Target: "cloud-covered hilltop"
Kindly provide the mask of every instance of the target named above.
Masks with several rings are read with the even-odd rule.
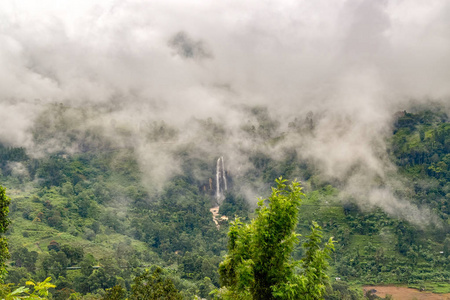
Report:
[[[283,149],[295,148],[302,159],[312,161],[322,176],[345,182],[347,192],[352,196],[363,195],[365,200],[388,211],[412,209],[406,200],[397,199],[387,187],[381,190],[372,182],[386,179],[395,169],[386,157],[385,138],[390,132],[394,112],[408,108],[411,98],[420,104],[433,99],[448,108],[450,87],[450,3],[446,1],[374,1],[370,0],[332,1],[169,1],[72,1],[21,1],[4,0],[0,4],[0,141],[9,145],[24,146],[36,154],[55,151],[80,151],[80,147],[72,145],[68,136],[87,142],[101,136],[111,144],[137,149],[143,171],[153,180],[167,178],[183,169],[173,156],[183,148],[195,149],[200,159],[205,152],[217,157],[226,153],[230,168],[235,175],[250,167],[244,155],[256,149],[276,158]],[[277,138],[277,143],[261,143],[263,139]],[[307,133],[300,129],[312,126]]]

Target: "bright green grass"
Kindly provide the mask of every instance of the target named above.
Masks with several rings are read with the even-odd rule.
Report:
[[[91,254],[98,259],[114,256],[118,243],[125,243],[132,248],[140,252],[151,252],[145,243],[131,238],[127,236],[110,231],[101,224],[100,229],[101,233],[97,234],[94,239],[90,240],[86,239],[83,234],[83,226],[74,226],[74,224],[90,224],[93,220],[87,219],[83,219],[76,214],[69,212],[70,218],[70,222],[66,219],[69,230],[63,231],[51,227],[35,218],[35,215],[32,215],[33,220],[24,219],[18,212],[28,207],[33,211],[43,211],[43,201],[50,200],[53,206],[63,206],[67,200],[59,196],[55,191],[49,190],[40,199],[33,201],[33,191],[23,191],[14,189],[7,191],[17,208],[17,212],[10,215],[12,220],[8,237],[9,244],[11,248],[16,248],[25,247],[30,251],[36,251],[41,254],[48,251],[47,247],[51,241],[55,241],[62,245],[69,244],[75,246],[82,247],[86,254]],[[156,258],[157,254],[150,257]]]
[[[426,291],[430,291],[434,293],[444,294],[445,293],[450,293],[450,283],[444,282],[423,282],[425,283],[413,284],[409,284],[408,287],[420,290],[425,289]]]

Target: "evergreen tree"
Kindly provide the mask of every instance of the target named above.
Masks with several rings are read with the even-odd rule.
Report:
[[[132,287],[132,294],[130,299],[137,300],[180,300],[184,298],[182,296],[176,288],[171,279],[162,277],[163,269],[158,266],[151,274],[149,270],[147,270],[142,274],[134,279],[134,284]]]
[[[126,294],[126,290],[121,287],[122,286],[117,285],[107,290],[103,298],[101,299],[106,300],[119,300],[124,299]]]
[[[6,238],[4,236],[5,232],[6,232],[10,222],[8,218],[10,198],[6,196],[5,189],[0,185],[0,282],[3,282],[3,279],[6,274],[6,268],[5,264],[6,260],[10,257]]]

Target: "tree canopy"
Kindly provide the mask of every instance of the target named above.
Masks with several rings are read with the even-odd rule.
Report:
[[[0,282],[3,282],[3,278],[6,273],[6,269],[5,262],[9,257],[9,253],[6,239],[4,235],[8,228],[10,222],[8,218],[10,198],[6,196],[5,189],[0,185]]]
[[[163,269],[159,267],[156,267],[151,274],[149,270],[147,270],[142,274],[134,279],[134,284],[132,287],[132,292],[131,299],[138,300],[156,299],[177,300],[183,298],[181,294],[176,288],[171,279],[162,277]]]
[[[327,279],[326,270],[328,265],[327,260],[331,251],[334,250],[334,242],[331,237],[322,249],[320,246],[322,237],[320,226],[315,223],[310,227],[312,231],[303,245],[306,251],[305,257],[299,261],[295,261],[290,255],[299,241],[299,235],[295,233],[301,201],[303,194],[299,182],[293,181],[288,186],[287,181],[281,178],[276,180],[277,187],[272,189],[272,195],[267,200],[259,199],[256,217],[250,224],[244,224],[237,218],[230,227],[229,234],[228,254],[220,265],[219,270],[221,278],[222,287],[217,293],[218,298],[225,299],[320,299],[324,292]]]

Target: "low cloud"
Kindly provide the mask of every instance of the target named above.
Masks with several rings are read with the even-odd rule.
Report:
[[[38,147],[33,129],[51,105],[58,104],[86,114],[86,119],[65,114],[76,121],[67,131],[93,146],[94,137],[102,137],[102,146],[133,147],[140,158],[142,171],[150,178],[159,178],[161,183],[183,169],[183,162],[174,159],[182,150],[197,154],[213,165],[218,156],[225,156],[231,173],[237,176],[252,167],[245,156],[258,150],[277,159],[284,148],[295,148],[300,159],[311,161],[321,176],[345,183],[348,192],[358,185],[351,179],[367,172],[365,185],[381,180],[388,181],[390,172],[396,172],[385,153],[385,137],[390,135],[394,112],[408,108],[412,98],[419,104],[432,100],[447,105],[450,94],[450,4],[446,1],[376,1],[366,0],[277,3],[254,1],[209,2],[163,1],[99,1],[94,4],[85,0],[69,6],[55,6],[52,1],[5,1],[0,4],[0,61],[3,67],[0,71],[0,141],[9,145],[24,146],[37,153],[60,150],[79,151],[78,145],[69,145],[65,136],[51,136]],[[404,211],[409,202],[373,186],[373,193],[361,200],[390,211]],[[162,128],[150,124],[164,124],[164,140],[152,139],[152,130]],[[263,117],[251,111],[252,107],[264,107],[268,113]],[[262,135],[277,142],[261,145]],[[373,201],[375,193],[383,202]],[[205,172],[198,171],[199,177],[206,177]]]
[[[175,50],[176,54],[184,58],[189,59],[201,60],[207,58],[212,58],[212,54],[205,48],[204,42],[200,41],[195,41],[190,38],[185,32],[178,32],[169,40],[168,45]]]

